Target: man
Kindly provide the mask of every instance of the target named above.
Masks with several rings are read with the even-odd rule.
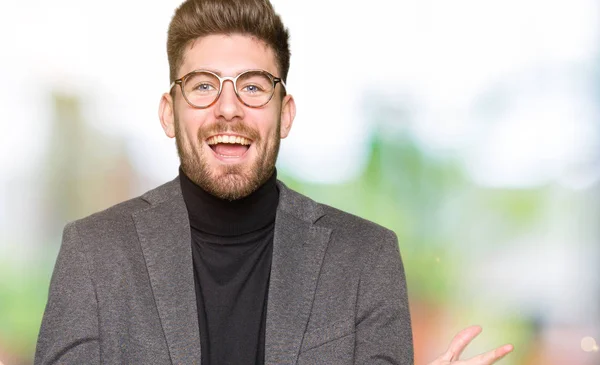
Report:
[[[287,31],[267,0],[188,0],[178,8],[169,27],[167,47],[172,87],[160,100],[159,118],[167,137],[175,138],[181,164],[178,178],[135,199],[67,225],[51,283],[49,296],[36,351],[35,364],[243,364],[413,364],[412,340],[405,279],[395,234],[383,227],[316,202],[293,191],[277,180],[275,166],[280,140],[288,135],[296,113],[295,104],[285,85],[290,59]],[[450,364],[479,330],[473,327],[458,335],[448,351],[435,364]],[[509,350],[503,349],[467,364],[490,364]]]

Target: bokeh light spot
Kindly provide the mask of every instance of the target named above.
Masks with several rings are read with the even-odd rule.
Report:
[[[598,346],[594,338],[587,336],[589,337],[584,337],[581,341],[581,347],[583,351],[588,352],[597,352],[598,350]]]

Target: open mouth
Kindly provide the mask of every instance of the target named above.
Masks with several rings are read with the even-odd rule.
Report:
[[[213,151],[219,156],[226,159],[230,159],[242,157],[248,150],[252,142],[252,141],[242,136],[230,135],[216,135],[208,138],[206,142]]]

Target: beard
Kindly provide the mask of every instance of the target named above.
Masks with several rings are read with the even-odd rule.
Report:
[[[175,133],[177,149],[180,160],[182,170],[193,182],[207,192],[221,199],[232,201],[246,197],[255,191],[269,179],[274,172],[280,145],[280,136],[281,120],[278,121],[274,133],[263,140],[257,131],[245,125],[241,121],[231,122],[218,121],[213,125],[198,130],[196,142],[201,146],[196,152],[189,141],[185,141],[178,118],[175,115]],[[212,156],[208,156],[203,146],[207,138],[212,135],[227,132],[243,135],[251,139],[253,144],[248,148],[255,147],[257,154],[255,160],[241,164],[227,164],[211,167],[209,160]]]

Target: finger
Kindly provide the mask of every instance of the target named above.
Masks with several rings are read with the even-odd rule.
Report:
[[[481,333],[482,329],[480,326],[471,326],[459,332],[452,340],[446,352],[441,359],[448,361],[458,360],[461,354],[469,343],[480,333]]]
[[[484,353],[466,361],[466,365],[489,365],[493,364],[501,359],[513,350],[514,348],[512,345],[508,344],[494,350]]]

